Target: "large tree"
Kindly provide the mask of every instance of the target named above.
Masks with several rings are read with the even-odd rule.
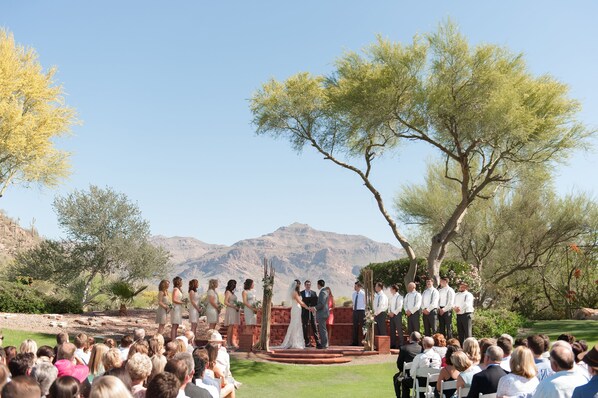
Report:
[[[76,290],[86,304],[103,291],[99,289],[92,291],[93,282],[105,285],[110,281],[117,280],[130,283],[161,277],[168,273],[169,254],[160,247],[155,247],[149,243],[150,230],[148,222],[143,219],[139,208],[124,195],[109,188],[104,189],[91,185],[88,191],[75,191],[63,197],[57,197],[53,203],[60,223],[67,235],[67,239],[61,242],[45,241],[37,247],[18,256],[12,274],[45,278],[61,286]]]
[[[492,196],[496,190],[513,179],[530,164],[544,164],[562,160],[574,149],[584,145],[590,132],[576,120],[580,103],[569,98],[567,86],[546,75],[534,76],[528,69],[521,54],[514,54],[499,46],[487,44],[471,46],[452,23],[445,23],[435,32],[422,37],[416,36],[411,44],[405,45],[380,39],[361,54],[349,52],[337,60],[335,71],[326,76],[313,76],[307,73],[300,73],[283,81],[272,80],[264,84],[251,98],[251,108],[258,133],[287,138],[296,151],[310,145],[327,160],[356,174],[375,199],[381,213],[411,261],[411,268],[404,282],[412,281],[417,265],[416,252],[389,212],[379,190],[370,178],[377,159],[410,141],[422,142],[436,149],[444,166],[444,177],[457,183],[457,200],[443,223],[433,234],[427,256],[428,273],[436,278],[449,243],[457,232],[470,206],[479,198]],[[397,175],[406,174],[409,170],[397,170]]]
[[[49,186],[53,186],[69,173],[69,153],[55,148],[54,139],[68,133],[70,127],[75,121],[75,112],[70,108],[65,106],[62,87],[54,82],[55,68],[44,71],[38,60],[34,50],[16,44],[12,35],[5,30],[0,29],[0,197],[10,185],[21,183],[37,183]]]

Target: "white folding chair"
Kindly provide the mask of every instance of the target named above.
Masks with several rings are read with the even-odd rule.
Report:
[[[469,393],[470,388],[468,387],[460,387],[458,391],[458,397],[460,398],[467,397],[467,396]]]
[[[436,382],[438,380],[438,376],[440,369],[424,367],[425,368],[418,368],[415,376],[413,376],[414,380],[414,387],[412,391],[412,396],[416,398],[419,397],[419,393],[423,393],[427,394],[430,390],[428,388],[430,383]],[[425,386],[420,386],[419,383],[418,378],[422,378],[425,377],[427,381]]]
[[[479,396],[479,398],[496,398],[497,396],[497,394],[496,393],[492,393],[484,394],[480,393]]]
[[[456,390],[456,385],[457,381],[455,380],[451,381],[442,381],[441,384],[441,397],[447,398],[451,398],[449,396],[445,396],[444,391],[449,390]]]

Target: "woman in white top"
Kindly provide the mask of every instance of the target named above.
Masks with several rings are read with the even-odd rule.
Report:
[[[215,329],[218,322],[219,315],[220,311],[220,304],[218,295],[215,290],[218,288],[218,280],[214,279],[210,279],[207,294],[206,313],[207,321],[209,325],[209,329]]]
[[[246,328],[246,332],[249,329],[253,329],[257,322],[257,316],[256,318],[257,310],[255,307],[255,300],[254,283],[252,279],[246,279],[244,285],[244,289],[242,294],[242,298],[244,306],[244,319]]]
[[[195,337],[197,335],[196,333],[199,317],[201,310],[199,304],[200,297],[197,292],[199,285],[198,279],[192,279],[189,283],[189,303],[188,307],[189,315],[189,320],[191,324],[191,330]],[[194,345],[194,342],[189,342]]]
[[[510,362],[511,372],[499,380],[497,391],[497,398],[508,397],[527,398],[532,397],[540,381],[536,376],[537,372],[532,351],[523,346],[519,346],[512,352]]]

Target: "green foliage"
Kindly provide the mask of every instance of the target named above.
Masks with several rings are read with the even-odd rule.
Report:
[[[118,303],[126,305],[130,305],[133,301],[135,297],[147,289],[147,285],[137,288],[131,283],[124,281],[115,281],[108,284],[104,289],[105,293],[108,294],[109,299]]]
[[[13,282],[3,281],[0,285],[0,312],[31,313],[37,314],[42,313],[78,313],[82,312],[82,307],[80,302],[69,298],[61,298],[56,296],[46,295],[31,286]]]
[[[363,275],[366,269],[372,269],[374,282],[380,281],[387,287],[393,284],[401,285],[409,269],[410,261],[407,257],[402,259],[394,260],[382,263],[372,263],[361,269],[358,279],[363,282]],[[453,283],[462,280],[468,282],[470,286],[470,290],[475,293],[479,288],[479,279],[474,267],[462,261],[446,259],[443,263],[440,270],[441,277],[448,277]],[[422,258],[417,259],[418,265],[415,280],[416,285],[425,286],[425,280],[428,276],[426,265],[426,259]]]
[[[511,311],[504,309],[475,309],[473,321],[473,335],[478,338],[485,337],[498,337],[504,333],[510,334],[512,336],[516,336],[521,328],[528,326],[528,323],[524,317],[516,312]]]

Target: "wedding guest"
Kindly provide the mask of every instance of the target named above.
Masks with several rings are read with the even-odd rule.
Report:
[[[446,355],[447,351],[447,346],[445,338],[442,334],[438,333],[437,333],[432,336],[432,337],[434,341],[434,345],[433,349],[440,355],[440,357],[444,359]]]
[[[503,351],[503,358],[500,365],[505,371],[509,372],[511,371],[510,366],[510,362],[511,354],[513,350],[513,341],[511,336],[507,335],[501,335],[497,340],[497,344]]]
[[[393,376],[394,391],[397,398],[406,398],[410,397],[410,390],[413,386],[413,380],[409,374],[404,368],[405,363],[409,363],[413,361],[416,356],[421,353],[422,349],[419,343],[421,339],[421,336],[419,332],[411,332],[409,343],[400,347],[399,353],[397,359],[397,368],[400,371]]]
[[[199,386],[198,382],[200,379],[203,385],[214,387],[212,388],[207,388],[210,393],[213,394],[212,398],[220,398],[220,393],[221,387],[220,380],[216,380],[212,371],[207,370],[207,365],[209,361],[209,357],[206,348],[199,348],[194,351],[194,358],[203,362],[203,375],[201,378],[196,365],[196,384]]]
[[[87,366],[80,364],[78,364],[75,358],[75,352],[76,348],[74,344],[70,343],[64,343],[58,347],[57,360],[55,365],[58,370],[58,377],[67,376],[73,376],[80,382],[84,381],[89,374],[89,370]]]
[[[23,376],[28,375],[35,364],[35,354],[28,352],[26,353],[20,353],[18,354],[8,362],[8,367],[12,376]]]
[[[451,356],[456,352],[460,352],[463,350],[459,347],[455,346],[448,346],[447,349],[445,358],[446,360],[446,365],[442,367],[439,374],[438,381],[436,388],[434,392],[436,398],[442,398],[440,394],[442,390],[442,382],[456,381],[459,375],[459,371],[455,367],[452,361]],[[456,389],[450,389],[443,392],[446,397],[450,397],[455,393]]]
[[[207,298],[206,315],[208,324],[210,329],[214,329],[218,321],[220,310],[220,306],[219,297],[215,290],[218,288],[218,280],[214,279],[210,279],[209,282],[207,294]]]
[[[90,352],[88,349],[88,336],[84,333],[80,333],[75,336],[75,338],[73,342],[76,347],[75,355],[84,365],[88,365],[90,357]]]
[[[390,288],[391,295],[392,295],[389,301],[389,310],[388,315],[390,319],[390,348],[397,349],[404,344],[402,321],[402,316],[403,298],[399,292],[398,285],[394,284]]]
[[[388,298],[384,292],[384,285],[380,282],[375,283],[374,307],[375,331],[375,335],[382,336],[386,336],[387,332],[386,327],[386,318],[388,307]]]
[[[454,304],[455,291],[448,285],[449,279],[445,277],[440,279],[440,288],[438,289],[439,295],[439,309],[438,313],[439,317],[439,332],[443,334],[448,339],[453,338],[452,327],[452,315],[453,313],[452,308]]]
[[[175,356],[174,360],[180,361],[184,362],[186,366],[187,372],[185,379],[186,382],[183,390],[186,395],[191,398],[211,398],[210,394],[207,390],[196,385],[193,380],[195,373],[195,362],[191,353],[186,352],[184,353],[180,353]]]
[[[53,348],[47,345],[42,345],[44,346],[39,347],[36,354],[38,364],[40,360],[48,361],[46,362],[54,363],[55,354]],[[0,351],[3,352],[1,349]]]
[[[31,376],[36,380],[39,385],[41,390],[42,396],[48,395],[50,387],[56,379],[58,375],[58,371],[56,367],[50,362],[42,362],[37,364],[32,368],[31,372]]]
[[[420,293],[416,291],[416,284],[412,282],[407,285],[407,293],[404,300],[404,305],[405,313],[407,318],[408,326],[408,333],[410,334],[415,331],[419,332],[420,322],[420,310],[422,302],[422,297]]]
[[[180,383],[178,379],[174,374],[167,372],[163,372],[156,375],[148,384],[146,392],[146,398],[177,398],[179,394],[180,388]]]
[[[130,357],[136,353],[137,353],[145,355],[149,355],[149,343],[143,340],[142,341],[138,341],[132,344],[129,350],[127,359],[132,358]]]
[[[15,346],[8,346],[4,348],[5,354],[5,363],[8,364],[12,358],[15,358],[17,354],[17,350]]]
[[[181,289],[182,287],[182,278],[177,276],[173,280],[172,303],[172,310],[170,314],[170,318],[172,326],[171,331],[171,340],[174,340],[177,336],[178,331],[178,327],[182,324],[182,312],[183,298]]]
[[[470,388],[473,376],[481,371],[478,367],[473,365],[469,357],[462,351],[455,351],[451,356],[451,361],[454,367],[459,373],[456,384],[457,390],[460,388]]]
[[[484,356],[484,360],[486,368],[473,376],[469,393],[468,393],[467,398],[478,398],[480,394],[489,394],[496,393],[499,380],[507,374],[505,370],[499,366],[503,357],[503,352],[501,348],[497,346],[490,346],[487,350]]]
[[[205,367],[206,369],[207,353],[206,355],[206,359],[198,356],[194,356],[195,364],[195,384],[199,387],[209,392],[211,398],[219,398],[220,394],[219,389],[215,386],[210,384],[206,384],[204,381]]]
[[[16,376],[11,381],[4,385],[0,393],[1,398],[39,398],[41,395],[41,390],[35,379],[29,376]]]
[[[469,287],[467,283],[461,282],[459,286],[459,291],[455,296],[453,309],[457,315],[457,328],[460,342],[462,342],[467,338],[472,336],[472,318],[474,310],[474,299],[472,294],[468,290]]]
[[[410,372],[411,378],[416,378],[418,369],[425,368],[440,369],[441,365],[441,357],[433,349],[434,345],[434,341],[431,337],[427,336],[422,339],[422,343],[423,351],[414,358]],[[426,385],[427,379],[426,377],[417,377],[419,385]],[[425,394],[420,392],[420,398],[425,398]]]
[[[242,298],[244,306],[244,321],[246,329],[245,332],[252,331],[257,323],[257,319],[256,315],[257,311],[255,307],[255,302],[256,298],[254,288],[254,281],[251,279],[246,279],[244,283],[244,289],[242,293]]]
[[[129,392],[130,390],[131,392],[132,385],[132,381],[130,376],[124,365],[119,368],[114,368],[109,371],[108,371],[102,376],[99,378],[106,376],[112,376],[116,377],[121,380]]]
[[[363,337],[362,329],[364,324],[365,316],[365,293],[363,290],[363,286],[361,282],[357,281],[354,285],[354,291],[352,295],[353,309],[353,331],[352,346],[357,346],[361,345],[362,335]]]
[[[19,348],[19,353],[32,353],[34,356],[34,361],[36,358],[36,353],[38,348],[37,344],[34,340],[30,339],[25,339],[21,344]]]
[[[164,340],[162,335],[156,334],[151,338],[149,342],[150,352],[150,359],[152,363],[152,372],[148,378],[148,382],[152,380],[152,378],[163,371],[167,361],[166,357],[163,355],[164,349]]]
[[[498,398],[505,398],[515,396],[522,398],[530,398],[533,394],[539,384],[539,380],[536,376],[537,372],[532,351],[523,346],[518,346],[513,352],[510,358],[510,373],[500,379],[498,385],[496,394]]]
[[[169,341],[169,342],[165,344],[165,349],[164,356],[165,356],[167,360],[172,359],[177,352],[178,352],[179,346],[178,342],[176,340],[174,341]]]
[[[120,351],[116,348],[110,348],[106,353],[102,355],[102,363],[105,371],[103,372],[105,373],[115,368],[120,368],[123,364],[123,362]]]
[[[128,360],[125,367],[131,379],[132,383],[131,392],[134,398],[144,398],[146,389],[144,386],[145,382],[150,375],[152,370],[152,364],[150,358],[146,355],[138,353],[134,353]]]
[[[188,330],[186,331],[185,331],[184,335],[187,339],[187,352],[192,353],[195,347],[196,342],[195,335],[192,331]]]
[[[474,365],[479,365],[481,360],[481,353],[479,344],[477,340],[472,337],[468,337],[463,343],[463,350],[468,356]]]
[[[237,325],[239,325],[240,321],[239,307],[237,305],[237,297],[234,292],[237,284],[236,280],[228,280],[225,292],[224,303],[226,307],[224,320],[224,324],[227,328],[227,347],[234,349],[239,348],[234,343],[234,333]]]
[[[575,360],[575,365],[574,367],[576,371],[584,376],[588,380],[590,380],[591,376],[588,368],[585,363],[581,361],[582,357],[581,354],[587,352],[587,343],[582,340],[578,340],[571,345]]]
[[[62,376],[64,377],[57,378],[49,388],[48,397],[51,398],[79,398],[80,396],[81,388],[79,380],[74,377],[70,376]]]
[[[191,330],[195,336],[197,332],[197,327],[199,320],[200,313],[203,312],[199,306],[200,296],[197,292],[199,285],[199,281],[196,279],[192,279],[189,283],[189,287],[188,291],[189,297],[189,303],[188,307],[189,313],[189,320],[191,324]]]
[[[121,358],[123,362],[127,360],[130,348],[133,342],[134,341],[132,336],[130,335],[126,335],[121,338],[120,344],[118,348],[120,352],[121,356]]]
[[[117,347],[116,342],[114,339],[110,338],[105,338],[103,343],[110,348],[115,348]]]
[[[545,341],[541,335],[531,335],[527,337],[528,346],[532,353],[534,357],[534,362],[536,366],[538,380],[541,381],[555,372],[552,371],[551,365],[549,360],[543,357],[544,347]]]
[[[332,332],[334,324],[334,307],[335,309],[334,297],[332,294],[331,290],[328,286],[327,288],[328,292],[328,303],[329,315],[327,319],[326,324],[328,336],[328,341],[332,341]]]
[[[0,362],[0,392],[4,386],[9,380],[10,373],[9,370],[5,364]]]
[[[95,344],[91,351],[90,357],[88,365],[89,369],[88,381],[91,383],[95,377],[101,376],[105,371],[102,361],[103,355],[108,352],[109,348],[105,344],[99,343],[100,344]]]
[[[572,398],[594,397],[598,396],[598,345],[594,345],[593,349],[582,355],[582,361],[587,365],[591,378],[587,384],[581,385],[574,389]]]
[[[462,346],[458,339],[456,338],[451,338],[447,340],[447,346],[454,345],[452,346],[462,347]]]
[[[491,346],[496,345],[496,339],[492,338],[482,338],[478,341],[480,348],[480,355],[481,357],[481,353],[485,353],[487,349]],[[485,365],[482,363],[478,364],[482,370],[485,369]]]
[[[223,398],[227,397],[230,398],[235,398],[235,388],[234,384],[227,382],[222,369],[217,362],[218,349],[219,349],[217,345],[213,343],[208,343],[205,347],[207,351],[208,355],[208,363],[206,367],[206,371],[210,377],[220,380],[221,386],[220,397]]]
[[[575,388],[583,385],[587,383],[587,379],[574,370],[574,356],[569,344],[564,339],[562,345],[557,341],[553,346],[550,352],[551,367],[555,373],[540,382],[534,394],[533,398],[571,397]]]
[[[156,323],[158,324],[158,328],[157,333],[162,334],[164,330],[165,325],[167,321],[167,314],[169,311],[169,306],[170,302],[168,296],[168,291],[170,283],[168,280],[163,280],[159,283],[158,290],[158,307],[156,315]]]
[[[107,375],[99,378],[93,383],[89,398],[132,398],[131,394],[124,383],[118,378],[113,376]]]

